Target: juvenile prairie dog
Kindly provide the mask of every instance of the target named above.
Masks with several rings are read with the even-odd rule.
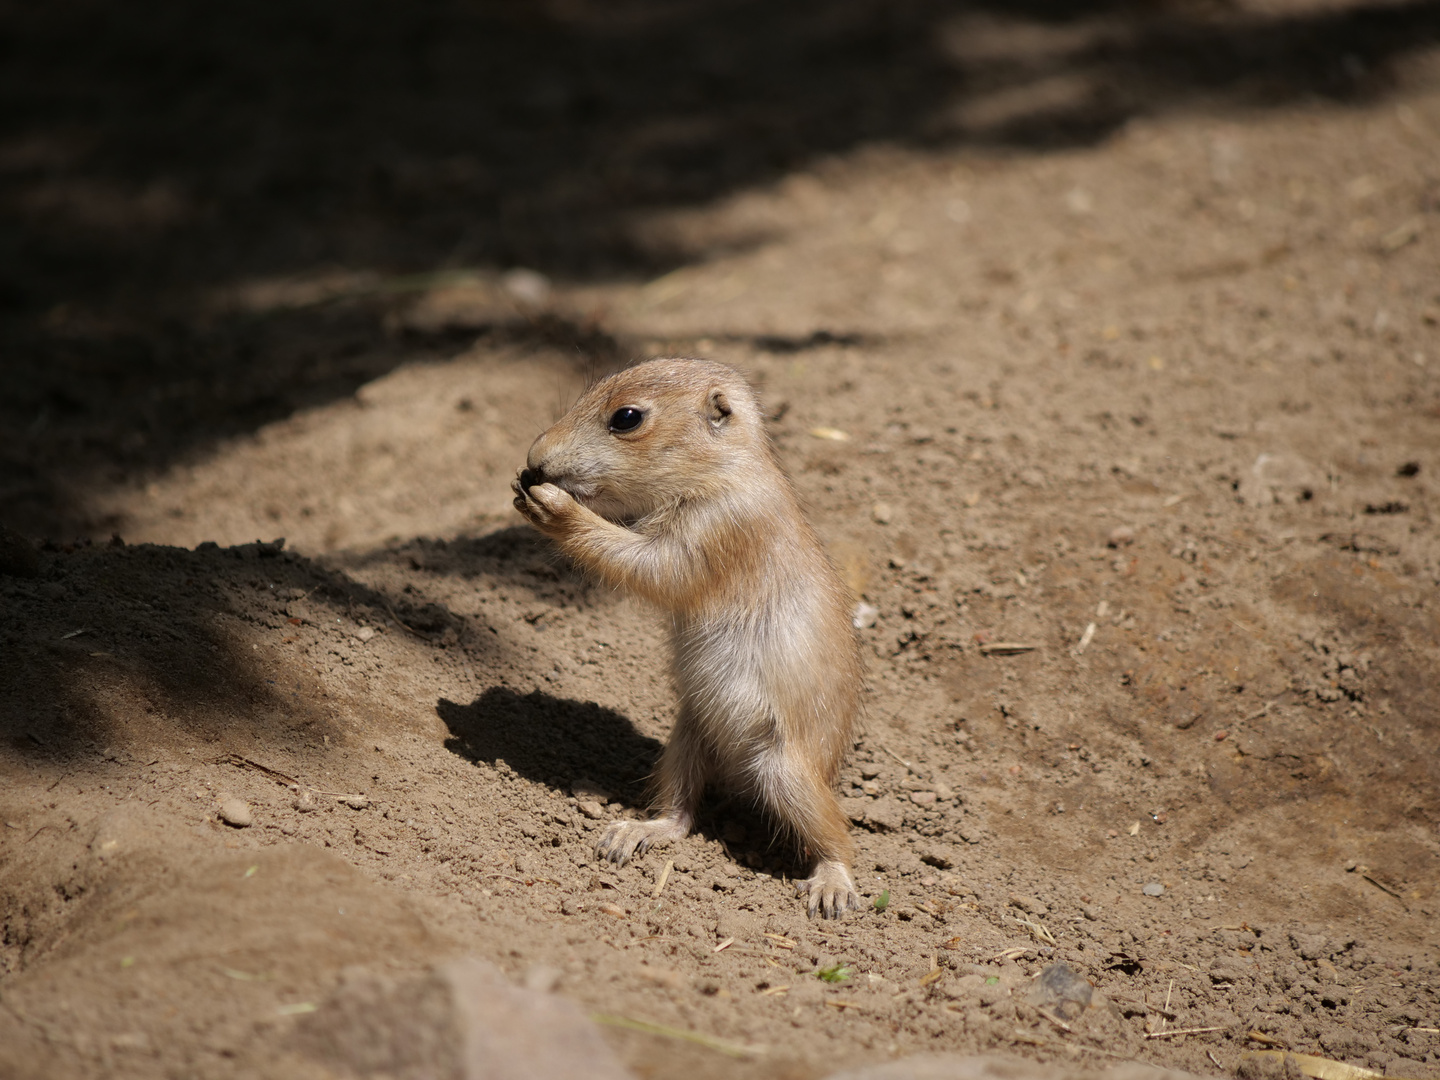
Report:
[[[832,789],[855,722],[861,689],[861,665],[847,594],[776,459],[756,393],[737,371],[719,363],[690,359],[655,359],[611,375],[587,391],[566,415],[536,440],[514,485],[516,509],[591,575],[650,600],[670,616],[674,674],[680,698],[677,720],[656,772],[656,818],[612,823],[597,845],[597,855],[622,864],[635,853],[689,834],[703,790],[711,783],[749,795],[801,845],[813,863],[811,876],[796,887],[808,896],[808,913],[836,917],[860,904],[849,870],[852,851],[847,822]]]

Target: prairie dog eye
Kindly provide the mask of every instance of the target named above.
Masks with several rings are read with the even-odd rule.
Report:
[[[609,419],[608,425],[610,432],[626,432],[634,430],[643,421],[645,414],[641,409],[627,406],[616,410]]]

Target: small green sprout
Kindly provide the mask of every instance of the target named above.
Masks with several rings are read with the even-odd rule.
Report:
[[[883,913],[888,906],[890,899],[890,891],[887,889],[874,899],[873,905],[877,913]]]
[[[840,983],[848,980],[851,974],[851,968],[839,963],[817,970],[816,974],[817,978],[830,983]]]

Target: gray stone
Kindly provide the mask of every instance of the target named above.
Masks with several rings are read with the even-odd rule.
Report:
[[[1136,1064],[1127,1064],[1103,1071],[1085,1069],[1077,1065],[1054,1062],[1041,1062],[991,1056],[966,1056],[951,1054],[921,1054],[886,1063],[831,1073],[825,1080],[1194,1080],[1193,1074]]]
[[[291,1049],[316,1061],[363,1076],[382,1074],[395,1080],[529,1080],[534,1077],[585,1078],[589,1080],[634,1080],[576,1004],[554,994],[512,986],[496,966],[468,957],[436,968],[427,975],[406,981],[360,972],[351,974],[321,1007],[298,1023],[291,1039]]]
[[[1092,1003],[1093,985],[1063,962],[1056,962],[1046,967],[1032,985],[1028,996],[1031,1003],[1041,1008],[1050,1009],[1067,1019],[1072,1019],[1079,1015]]]

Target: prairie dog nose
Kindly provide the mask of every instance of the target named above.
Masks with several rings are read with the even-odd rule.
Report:
[[[532,486],[545,483],[546,479],[542,468],[527,468],[522,469],[519,479],[522,490],[528,491]]]

